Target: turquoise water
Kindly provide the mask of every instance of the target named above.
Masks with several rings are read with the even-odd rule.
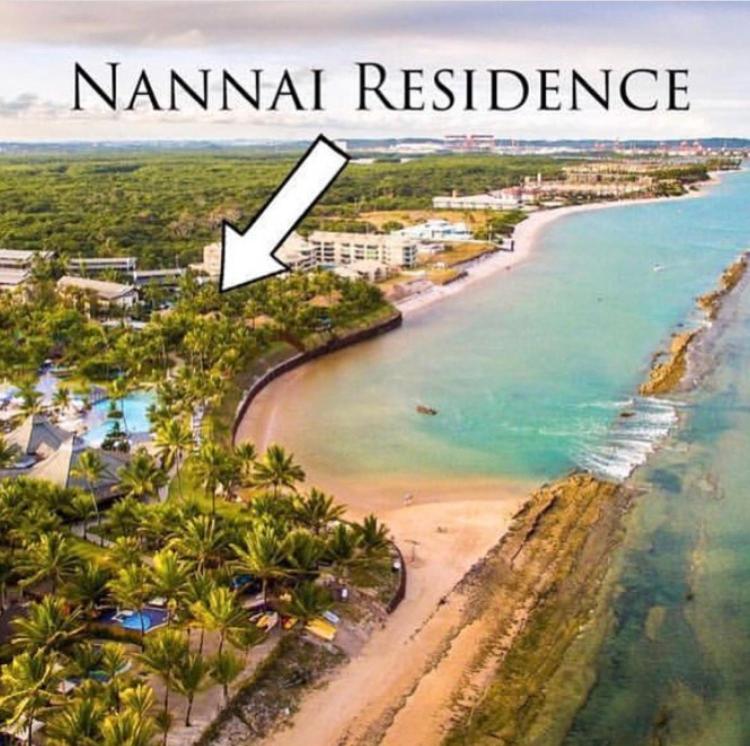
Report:
[[[699,389],[685,397],[685,421],[664,449],[658,452],[634,480],[644,490],[630,518],[626,541],[609,579],[614,591],[611,607],[614,619],[605,642],[591,665],[597,681],[564,741],[571,746],[614,743],[648,746],[652,744],[741,746],[750,743],[750,709],[747,705],[750,677],[750,555],[747,538],[750,531],[750,287],[746,285],[728,304],[727,328],[709,354],[717,367]]]
[[[156,402],[155,394],[150,391],[134,391],[126,396],[120,403],[118,400],[118,408],[125,416],[119,420],[122,428],[131,436],[144,436],[149,433],[150,427],[148,416],[148,408]],[[94,404],[86,417],[86,421],[89,426],[84,438],[87,443],[95,446],[99,445],[109,431],[112,425],[112,420],[107,417],[110,407],[110,399],[105,399]]]
[[[620,207],[565,216],[547,228],[532,259],[507,273],[503,271],[407,319],[403,329],[311,365],[294,388],[294,400],[283,402],[284,439],[301,461],[328,473],[397,473],[502,475],[543,480],[581,464],[618,478],[640,461],[673,420],[680,403],[629,401],[648,368],[653,352],[668,341],[668,335],[694,314],[694,297],[714,287],[721,270],[750,242],[750,172],[728,174],[703,197]],[[639,416],[613,429],[616,412],[630,403]],[[438,417],[426,417],[414,411],[419,402],[439,409]]]
[[[627,523],[627,533],[608,574],[600,620],[608,621],[600,641],[601,623],[583,629],[558,673],[545,684],[549,705],[529,746],[744,746],[750,743],[750,549],[750,279],[732,295],[704,353],[714,367],[697,390],[670,400],[633,398],[655,352],[681,324],[697,322],[694,297],[716,286],[719,274],[750,242],[750,172],[723,176],[721,184],[697,199],[616,208],[566,217],[549,227],[534,258],[511,273],[490,278],[407,321],[403,330],[309,366],[292,389],[295,399],[282,402],[283,428],[299,460],[333,472],[515,475],[539,480],[557,476],[570,467],[586,464],[612,476],[622,476],[661,444],[631,479],[641,489]],[[437,417],[420,417],[413,409],[419,401],[439,409]],[[624,406],[637,414],[625,421],[616,416]]]

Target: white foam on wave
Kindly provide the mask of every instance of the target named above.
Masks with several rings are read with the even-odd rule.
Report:
[[[628,403],[629,416],[617,418],[608,431],[603,442],[582,448],[577,458],[579,466],[603,478],[619,481],[627,479],[637,467],[643,464],[660,443],[667,436],[678,419],[679,402],[651,397],[636,397]]]

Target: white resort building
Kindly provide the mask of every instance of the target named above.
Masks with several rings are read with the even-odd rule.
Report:
[[[209,279],[218,279],[221,271],[221,242],[217,242],[204,246],[202,262],[190,264],[190,269],[200,274],[208,275]]]
[[[439,196],[433,197],[433,208],[438,209],[475,210],[490,210],[497,211],[519,209],[523,203],[521,190],[510,188],[483,194],[459,196],[455,193],[449,196]]]
[[[94,296],[104,307],[114,307],[128,308],[138,301],[137,289],[132,285],[128,285],[66,275],[58,280],[57,287],[60,292],[68,294],[73,294],[77,292]]]
[[[69,271],[81,274],[85,276],[99,274],[107,272],[119,272],[132,274],[136,270],[137,262],[136,257],[76,257],[67,259],[67,267]]]
[[[356,265],[356,276],[377,279],[385,278],[391,270],[414,267],[417,258],[418,242],[412,238],[396,235],[389,235],[320,231],[313,231],[306,240],[294,231],[276,252],[276,257],[295,271],[308,271],[319,267],[333,269]],[[203,262],[189,265],[191,269],[215,280],[219,278],[221,267],[221,244],[217,242],[203,247]]]
[[[366,260],[377,262],[390,269],[410,268],[415,265],[417,257],[417,248],[416,241],[401,236],[374,234],[320,231],[313,231],[307,239],[312,248],[316,263],[320,266],[331,268],[349,265],[357,261]]]
[[[25,283],[31,275],[31,271],[34,261],[38,258],[45,260],[53,257],[53,252],[45,251],[4,249],[0,248],[0,290],[15,290]]]
[[[393,232],[392,235],[420,241],[470,241],[474,238],[472,233],[464,222],[453,223],[447,220],[439,219],[433,219],[416,225],[407,227]]]

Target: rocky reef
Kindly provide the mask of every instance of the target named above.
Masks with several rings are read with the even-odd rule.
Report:
[[[655,357],[647,379],[639,388],[639,393],[646,396],[651,395],[667,394],[676,390],[682,383],[688,367],[688,353],[692,345],[705,328],[699,327],[694,329],[674,335],[668,352]],[[716,319],[726,296],[739,284],[746,272],[750,257],[750,253],[745,252],[722,273],[717,289],[701,296],[697,300],[697,306],[705,312],[708,320],[712,321]]]

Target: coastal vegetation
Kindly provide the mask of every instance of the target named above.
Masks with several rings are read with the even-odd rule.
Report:
[[[244,375],[268,365],[277,354],[310,350],[395,313],[376,287],[321,271],[276,278],[227,295],[187,274],[169,307],[157,309],[146,304],[130,313],[146,320],[137,326],[117,310],[96,308],[84,294],[59,294],[54,284],[62,269],[57,262],[38,262],[23,295],[0,294],[0,376],[17,385],[22,404],[7,423],[12,428],[35,412],[56,421],[70,407],[73,393],[85,400],[95,388],[109,396],[112,430],[102,447],[129,450],[122,402],[131,390],[149,387],[156,396],[150,414],[153,439],[148,449],[137,447],[117,473],[116,500],[110,505],[101,504],[95,488],[105,469],[99,450],[85,448],[71,472],[78,486],[67,488],[5,471],[0,490],[0,726],[28,742],[42,726],[47,742],[57,744],[88,742],[135,746],[164,742],[171,728],[189,727],[197,707],[204,723],[215,715],[215,691],[226,706],[238,681],[246,693],[253,688],[251,649],[261,643],[270,650],[285,637],[304,637],[309,624],[334,609],[345,616],[361,590],[387,599],[395,587],[388,530],[372,515],[360,523],[344,520],[344,508],[330,496],[306,486],[304,469],[278,444],[258,454],[250,443],[233,444],[229,434]],[[38,373],[51,367],[61,378],[51,404],[35,389]],[[285,644],[283,660],[314,676],[319,658],[287,660],[307,647]],[[0,437],[0,468],[7,469],[19,454]]]
[[[22,383],[32,377],[47,359],[75,373],[78,380],[101,382],[124,377],[131,389],[149,381],[162,381],[168,370],[183,363],[181,376],[200,375],[204,390],[214,388],[280,341],[301,349],[314,334],[333,335],[373,313],[388,308],[378,289],[362,281],[351,282],[323,272],[278,278],[223,296],[213,284],[199,285],[192,276],[184,278],[173,308],[153,313],[143,328],[135,329],[124,323],[107,323],[110,314],[94,315],[78,296],[62,295],[55,290],[52,269],[44,266],[24,296],[0,295],[0,376]],[[179,386],[179,379],[170,386]]]
[[[173,154],[137,153],[71,157],[1,158],[0,163],[0,245],[7,248],[56,250],[70,257],[132,255],[138,258],[141,269],[199,261],[201,246],[216,239],[223,219],[246,224],[293,167],[299,153],[268,155],[235,149],[221,152],[211,151]],[[565,161],[542,157],[503,157],[476,155],[424,157],[405,163],[377,163],[347,168],[302,225],[303,232],[317,228],[333,230],[374,230],[374,226],[358,218],[362,211],[429,208],[433,194],[457,189],[466,194],[515,185],[526,175],[540,173],[549,178],[558,176]]]
[[[0,608],[9,633],[0,654],[0,720],[29,740],[41,722],[51,743],[151,744],[192,718],[206,690],[223,703],[224,713],[202,738],[207,744],[223,725],[237,720],[258,735],[292,711],[300,688],[314,682],[343,656],[307,643],[300,632],[329,611],[344,615],[351,610],[338,591],[388,599],[394,578],[388,532],[374,516],[351,523],[333,498],[305,485],[305,472],[291,454],[276,444],[257,454],[252,444],[233,444],[232,427],[237,407],[249,385],[274,364],[329,345],[395,315],[376,287],[323,272],[296,274],[223,295],[187,274],[169,306],[147,299],[132,312],[138,327],[124,313],[96,307],[85,294],[59,296],[53,283],[63,270],[63,262],[38,263],[26,295],[0,297],[0,375],[19,385],[22,416],[42,412],[54,418],[69,407],[72,391],[85,395],[95,383],[110,397],[112,428],[104,447],[128,450],[123,400],[131,390],[149,386],[157,399],[149,414],[154,438],[148,450],[138,447],[118,473],[118,501],[100,506],[93,488],[104,468],[95,450],[85,451],[73,471],[83,486],[71,490],[25,478],[0,481]],[[524,621],[517,647],[492,649],[504,678],[451,737],[462,743],[500,736],[512,744],[530,725],[543,700],[535,695],[529,670],[549,675],[591,607],[586,591],[596,588],[629,495],[616,485],[578,473],[537,492],[503,544],[465,583],[475,594],[471,614],[498,613],[497,639]],[[19,221],[0,238],[8,246],[64,249],[68,255],[134,253],[149,267],[171,251],[180,263],[195,257],[197,240],[215,234],[217,219],[246,220],[294,159],[214,155],[164,156],[175,182],[215,189],[193,201],[162,184],[158,157],[134,155],[130,164],[96,156],[81,162],[45,159],[15,166],[53,191],[48,208],[32,211],[39,223]],[[532,168],[555,176],[559,162],[539,160],[504,169],[503,160],[478,155],[416,160],[415,164],[370,164],[333,189],[305,226],[371,228],[359,210],[423,209],[436,185],[476,191],[511,183]],[[230,192],[222,180],[257,162],[261,176],[240,200],[211,202]],[[267,614],[276,614],[291,629],[257,670],[252,649],[277,641],[267,633]],[[33,387],[39,370],[50,365],[68,379],[48,405]],[[523,213],[484,216],[487,236],[507,233]],[[100,222],[92,240],[93,215],[113,213],[122,199],[122,221]],[[456,247],[437,259],[448,266],[477,248]],[[266,614],[252,621],[244,603],[256,596]],[[696,173],[666,174],[681,191]],[[15,454],[0,440],[0,467],[7,467]],[[59,184],[46,170],[52,162],[66,166]],[[133,211],[143,203],[155,212],[134,221]],[[13,199],[13,177],[1,188],[0,197]],[[717,308],[722,296],[701,299],[708,309]],[[735,285],[736,270],[723,283]]]
[[[259,594],[258,609],[290,620],[288,635],[297,636],[312,619],[338,604],[338,589],[349,586],[356,592],[357,568],[390,575],[390,547],[387,530],[372,516],[357,524],[342,520],[343,507],[326,494],[303,487],[304,471],[285,450],[275,445],[257,457],[245,446],[228,453],[210,444],[188,449],[213,493],[231,484],[243,498],[230,504],[207,493],[203,499],[155,501],[158,485],[167,475],[163,467],[143,450],[119,475],[131,495],[117,502],[89,532],[102,540],[81,541],[80,526],[92,516],[80,506],[94,502],[93,495],[22,477],[0,481],[0,549],[4,626],[9,634],[0,647],[0,720],[29,741],[38,724],[43,724],[50,743],[151,744],[179,718],[189,727],[194,700],[201,691],[218,686],[228,702],[230,684],[244,672],[246,651],[267,639],[270,631],[254,622],[247,604]],[[107,734],[127,730],[127,741]]]

